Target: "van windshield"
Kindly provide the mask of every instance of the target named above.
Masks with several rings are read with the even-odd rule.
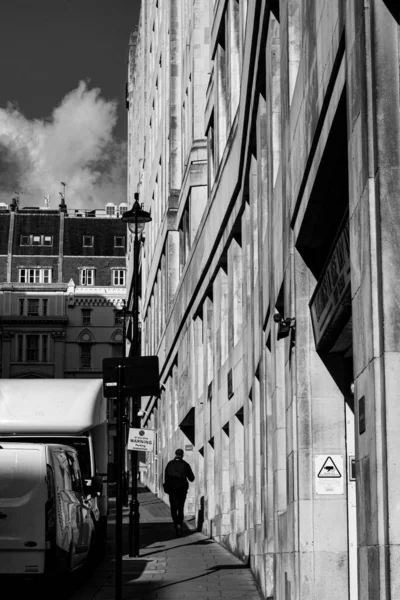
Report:
[[[91,463],[90,456],[89,439],[86,437],[74,437],[52,436],[48,436],[44,437],[40,436],[20,436],[15,435],[11,436],[0,436],[0,443],[9,441],[18,442],[45,443],[50,444],[62,444],[71,446],[76,449],[83,479],[91,479],[92,475],[91,470]]]
[[[20,448],[2,448],[0,451],[0,499],[15,499],[23,497],[35,488],[40,480],[41,470],[41,453],[39,448],[32,448],[28,449]]]

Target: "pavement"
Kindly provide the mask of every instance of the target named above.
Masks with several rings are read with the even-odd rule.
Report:
[[[123,527],[124,536],[123,557],[123,579],[122,600],[175,600],[196,599],[208,600],[227,599],[262,600],[263,596],[259,592],[253,576],[249,568],[217,543],[196,530],[194,520],[185,520],[183,535],[177,539],[170,514],[169,506],[146,488],[140,487],[138,497],[140,504],[140,555],[136,558],[128,558],[128,508],[124,508]],[[109,542],[107,554],[104,560],[79,589],[69,596],[70,600],[115,600],[115,509],[111,509],[109,520]]]

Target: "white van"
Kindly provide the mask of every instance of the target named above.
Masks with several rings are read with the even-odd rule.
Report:
[[[76,452],[72,447],[58,444],[0,442],[0,575],[16,574],[23,575],[33,575],[61,573],[67,574],[86,563],[93,549],[94,537],[94,525],[91,513],[91,500],[86,498],[83,481]]]

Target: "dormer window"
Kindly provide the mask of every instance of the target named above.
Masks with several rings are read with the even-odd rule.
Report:
[[[93,247],[94,238],[93,236],[85,235],[83,237],[83,246],[86,247]]]

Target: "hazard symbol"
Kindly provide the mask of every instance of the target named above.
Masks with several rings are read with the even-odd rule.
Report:
[[[341,478],[341,474],[338,468],[332,458],[328,456],[322,466],[317,476],[319,478]]]

